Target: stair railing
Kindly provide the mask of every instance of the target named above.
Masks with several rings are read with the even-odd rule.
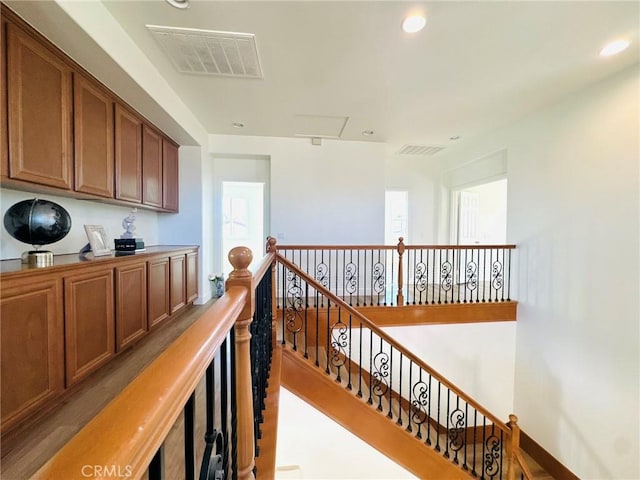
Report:
[[[277,245],[278,252],[351,306],[387,306],[486,303],[511,301],[511,287],[512,255],[515,245],[405,245],[402,236],[396,245]],[[282,279],[278,276],[278,286]]]
[[[229,259],[234,268],[226,283],[226,292],[55,455],[31,477],[37,479],[108,478],[141,478],[147,473],[148,480],[157,480],[179,476],[189,480],[202,479],[212,480],[220,478],[254,480],[256,433],[259,429],[259,423],[254,422],[254,407],[259,414],[263,388],[268,374],[268,363],[254,368],[258,355],[269,356],[269,345],[263,347],[261,339],[272,334],[262,332],[264,319],[271,316],[270,303],[257,308],[255,298],[271,297],[271,269],[275,254],[269,253],[259,262],[252,273],[249,268],[252,258],[251,250],[239,246],[230,252]],[[175,452],[165,441],[179,418],[183,420],[184,446]],[[196,425],[196,405],[203,402],[206,425]],[[252,329],[259,336],[252,342],[251,327],[255,314],[260,324]],[[204,432],[203,438],[195,438],[198,427]],[[177,458],[184,464],[176,467],[185,473],[175,472]]]
[[[502,478],[507,472],[504,466],[513,464],[513,447],[518,445],[514,430],[371,322],[359,311],[304,271],[278,251],[276,257],[279,282],[277,294],[279,307],[277,321],[278,341],[299,353],[365,401],[426,444],[474,476],[484,479]]]

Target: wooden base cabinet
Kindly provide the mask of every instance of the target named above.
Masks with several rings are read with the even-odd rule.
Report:
[[[126,349],[131,347],[162,322],[176,318],[197,295],[197,274],[198,252],[196,246],[148,246],[145,252],[133,255],[79,259],[78,254],[56,255],[54,266],[42,268],[28,267],[18,259],[0,261],[0,409],[2,438],[10,436],[31,422],[41,418],[76,388],[81,388],[81,381]]]
[[[186,266],[185,255],[179,255],[170,257],[170,310],[172,314],[178,311],[186,305],[186,285],[185,281],[186,273]]]
[[[9,286],[2,282],[0,306],[0,334],[1,338],[0,365],[2,380],[0,405],[2,430],[10,429],[30,414],[44,406],[64,390],[63,318],[61,298],[62,292],[61,280],[53,278],[47,280],[31,282],[14,282]]]
[[[148,326],[150,330],[168,317],[171,312],[170,308],[169,291],[169,257],[150,260],[148,263]]]
[[[115,353],[114,290],[114,276],[112,268],[107,271],[101,269],[94,272],[68,276],[64,278],[65,331],[66,375],[66,386],[72,385],[108,361]]]
[[[144,263],[122,267],[116,267],[115,271],[116,293],[116,351],[121,351],[145,335],[148,330],[147,323],[147,269]]]

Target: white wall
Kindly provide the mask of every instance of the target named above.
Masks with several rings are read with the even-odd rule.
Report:
[[[427,325],[412,327],[390,327],[383,330],[401,344],[503,421],[508,421],[508,415],[513,412],[514,371],[516,336],[516,324],[512,322],[492,322],[488,323],[444,325]]]
[[[57,254],[69,254],[76,253],[88,242],[83,225],[88,224],[95,224],[104,226],[113,249],[113,238],[119,238],[123,231],[122,220],[131,213],[131,208],[104,204],[93,201],[79,200],[45,194],[36,194],[4,188],[0,188],[0,206],[3,216],[10,207],[17,202],[37,197],[44,200],[50,200],[62,206],[69,212],[72,222],[72,227],[66,237],[59,241],[42,248]],[[158,245],[158,213],[139,209],[135,220],[136,236],[143,238],[146,245]],[[0,259],[20,258],[22,252],[33,249],[30,245],[19,242],[9,235],[3,225],[0,235]]]
[[[639,264],[639,74],[637,65],[516,124],[475,141],[463,149],[442,159],[445,163],[462,162],[502,148],[508,148],[508,241],[518,244],[519,267],[514,409],[523,429],[581,478],[639,478],[640,425]]]
[[[217,158],[230,155],[251,156],[268,156],[270,160],[271,200],[271,235],[277,237],[280,244],[306,243],[311,244],[382,244],[384,240],[384,168],[385,146],[379,143],[324,140],[321,146],[313,146],[309,139],[210,135],[209,149]]]
[[[307,479],[338,480],[365,479],[370,480],[389,480],[410,479],[417,478],[384,456],[354,435],[296,396],[285,389],[281,387],[278,420],[278,436],[276,456],[276,467],[299,465],[301,474],[295,478]]]

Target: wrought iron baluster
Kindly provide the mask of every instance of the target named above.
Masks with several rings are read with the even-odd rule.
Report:
[[[148,470],[148,480],[165,480],[165,454],[164,447],[165,449],[164,442],[156,452],[149,465]]]
[[[305,281],[305,305],[306,305],[304,317],[304,358],[308,360],[308,324],[309,302],[309,284]],[[316,301],[316,312],[317,310],[317,299]],[[317,298],[317,292],[316,294],[316,300]]]
[[[388,388],[389,396],[389,410],[387,416],[390,420],[393,416],[392,410],[393,396],[393,345],[388,345],[390,346],[389,367],[389,390]],[[381,341],[382,344],[382,338]]]
[[[435,294],[436,274],[435,268],[436,262],[436,251],[434,248],[433,252],[432,273],[432,290],[431,303],[435,305]]]
[[[446,417],[447,421],[446,426],[446,430],[447,440],[446,440],[444,456],[449,459],[449,445],[450,425],[449,421],[451,412],[450,409],[450,393],[451,393],[449,388],[447,388],[447,396]]]
[[[327,307],[326,330],[326,335],[327,340],[326,347],[326,364],[325,373],[330,374],[329,362],[330,352],[331,332],[330,334],[331,310],[331,301],[329,298],[327,301]]]
[[[508,252],[508,262],[507,283],[507,301],[510,301],[510,292],[511,278],[510,274],[511,270],[511,249],[509,249]]]
[[[441,384],[438,380],[438,392],[437,413],[437,417],[436,430],[437,428],[436,437],[436,443],[435,450],[439,452],[441,451],[440,444],[440,425],[441,427],[440,421],[441,399]]]
[[[353,315],[349,314],[348,338],[348,378],[347,389],[352,391],[351,375],[352,377],[352,316]]]
[[[281,342],[284,346],[286,342],[285,313],[286,307],[285,309],[286,296],[285,292],[286,288],[285,284],[286,282],[285,270],[285,266],[283,263],[281,266],[281,279],[282,277],[281,286],[282,292],[281,290],[282,306],[281,310],[282,316],[282,340]]]
[[[359,327],[359,350],[358,373],[358,390],[357,395],[360,399],[363,396],[362,391],[362,322],[360,322]]]
[[[432,384],[432,377],[429,373],[428,388],[428,393],[429,397],[427,399],[428,403],[427,404],[427,416],[426,420],[427,434],[427,438],[426,442],[430,447],[432,443],[431,440],[431,434],[430,436],[431,428],[431,407],[433,395]]]
[[[398,399],[398,419],[396,423],[401,426],[403,425],[402,414],[402,398],[403,400],[402,391],[402,381],[403,377],[402,373],[403,365],[403,354],[401,350],[399,350],[399,376]]]
[[[468,471],[467,458],[467,454],[468,434],[468,427],[464,429],[464,457],[463,468]],[[468,404],[469,403],[465,402],[465,420],[468,421]]]
[[[474,408],[474,412],[473,433],[473,449],[472,470],[472,474],[474,477],[477,476],[476,467],[476,461],[477,439],[477,409]]]
[[[413,360],[409,358],[409,391],[407,419],[407,431],[412,432],[411,420],[412,414],[412,408],[413,404],[412,400],[413,386],[412,378],[413,364]]]
[[[370,334],[369,357],[369,364],[370,362],[369,369],[369,394],[368,403],[373,404],[372,394],[373,386],[373,380],[372,376],[373,372],[373,330],[369,329]]]
[[[483,255],[483,286],[482,291],[483,289],[483,295],[482,302],[485,303],[486,301],[486,292],[487,277],[486,256],[486,249],[482,249]]]
[[[195,439],[195,390],[190,396],[184,407],[184,439],[185,479],[187,480],[195,480],[196,464]]]
[[[394,304],[394,292],[396,291],[395,286],[396,277],[395,273],[394,264],[394,252],[392,249],[391,254],[391,281],[392,279],[391,288],[391,293],[389,301],[389,303],[392,307]],[[385,302],[384,304],[386,307],[387,303],[387,296],[385,291]]]

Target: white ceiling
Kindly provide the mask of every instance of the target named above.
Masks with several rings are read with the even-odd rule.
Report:
[[[161,0],[121,1],[102,0],[109,11],[155,66],[209,133],[278,136],[296,136],[299,119],[310,116],[348,118],[340,138],[349,140],[389,142],[395,151],[405,144],[450,146],[450,136],[459,135],[465,139],[509,123],[580,88],[600,80],[640,60],[640,3],[636,2],[595,1],[543,2],[448,1],[413,3],[394,1],[256,1],[193,1],[189,10],[177,10]],[[243,79],[178,73],[144,25],[148,24],[255,34],[264,79]],[[406,13],[421,9],[428,17],[426,29],[412,36],[401,31],[400,24]],[[631,48],[616,57],[600,58],[597,52],[607,42],[623,35],[632,40]],[[241,130],[232,126],[234,121],[246,125]],[[374,130],[374,135],[364,137],[363,130]]]

